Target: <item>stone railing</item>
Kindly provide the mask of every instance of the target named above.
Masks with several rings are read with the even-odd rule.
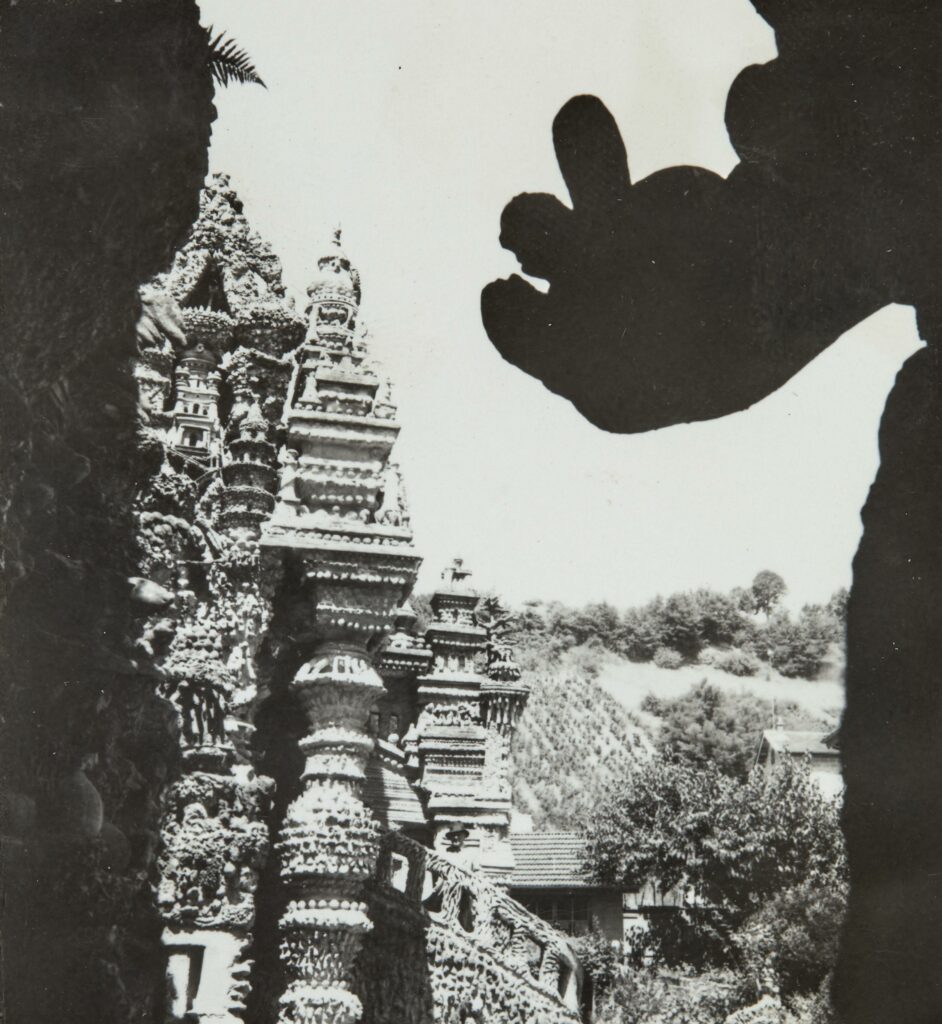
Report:
[[[365,1022],[460,1024],[468,1020],[482,1024],[520,1024],[529,1020],[547,1024],[575,1024],[579,1019],[580,967],[565,937],[481,876],[464,870],[452,862],[395,832],[383,838],[371,909],[377,928],[361,957],[360,972]]]

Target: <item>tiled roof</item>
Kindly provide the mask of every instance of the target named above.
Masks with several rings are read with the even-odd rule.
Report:
[[[787,752],[794,755],[807,754],[826,756],[839,756],[834,732],[771,729],[763,732],[763,742],[777,752]]]
[[[510,833],[510,841],[515,861],[515,867],[509,878],[510,888],[601,888],[583,867],[585,844],[584,838],[577,833],[561,832],[535,832],[531,833]]]

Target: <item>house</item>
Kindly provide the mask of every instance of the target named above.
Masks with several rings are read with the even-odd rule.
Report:
[[[775,728],[764,731],[756,763],[768,774],[787,758],[796,759],[810,758],[810,770],[812,779],[826,796],[836,798],[842,794],[844,788],[837,735],[837,731],[804,731]]]
[[[585,867],[585,839],[577,833],[561,832],[510,833],[510,841],[515,863],[509,882],[509,894],[528,909],[563,932],[575,936],[586,934],[595,922],[606,937],[613,941],[624,941],[622,888],[602,885],[592,879]]]

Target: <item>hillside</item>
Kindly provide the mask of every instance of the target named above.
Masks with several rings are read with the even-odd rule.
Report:
[[[819,718],[826,724],[836,726],[844,705],[844,686],[840,679],[816,679],[788,678],[774,671],[757,678],[744,678],[735,676],[709,665],[693,665],[672,669],[662,669],[652,663],[639,664],[610,654],[601,660],[595,678],[596,685],[629,712],[638,713],[643,723],[650,725],[644,712],[640,711],[643,700],[649,693],[665,700],[676,699],[703,680],[725,692],[733,694],[748,693],[780,705],[795,704]]]
[[[663,725],[662,718],[643,707],[650,694],[665,702],[677,701],[703,680],[731,698],[752,697],[766,719],[754,728],[757,740],[762,727],[771,726],[773,712],[784,716],[787,728],[835,728],[843,706],[843,684],[837,679],[808,680],[785,677],[771,670],[762,678],[743,679],[705,664],[671,669],[636,663],[594,647],[575,647],[558,659],[544,660],[544,652],[528,652],[526,677],[532,689],[514,741],[513,790],[515,811],[531,817],[534,830],[574,829],[606,789],[619,783],[634,764],[652,752]]]
[[[532,818],[534,830],[573,829],[594,804],[600,792],[621,779],[638,759],[647,756],[653,748],[647,732],[641,725],[639,717],[629,712],[590,678],[571,674],[564,666],[552,671],[526,674],[532,693],[521,718],[514,744],[513,771],[513,793],[515,810]]]

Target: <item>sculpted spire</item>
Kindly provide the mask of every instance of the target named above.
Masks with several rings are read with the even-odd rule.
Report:
[[[306,339],[307,344],[318,344],[328,348],[345,349],[353,338],[361,297],[360,275],[341,247],[341,230],[338,226],[325,253],[317,260],[317,271],[307,290],[309,301],[305,311],[309,318]]]
[[[507,836],[510,804],[507,763],[511,733],[526,696],[505,637],[509,614],[476,593],[460,559],[447,569],[432,602],[433,622],[421,637],[408,601],[418,570],[402,473],[393,453],[400,428],[388,382],[371,360],[360,312],[361,278],[334,235],[316,264],[305,321],[292,312],[273,253],[250,230],[227,180],[217,179],[204,197],[202,217],[166,281],[180,306],[180,329],[154,343],[144,378],[155,425],[166,432],[163,464],[140,503],[141,585],[156,596],[139,647],[153,660],[180,718],[183,771],[164,796],[159,894],[169,975],[168,1020],[236,1024],[268,1015],[277,982],[281,1024],[356,1024],[368,999],[370,1020],[382,1016],[413,966],[442,1020],[457,1004],[489,1009],[487,1016],[575,1024],[572,956],[551,930],[486,882],[485,873],[505,883],[513,861]],[[268,924],[255,930],[256,892],[264,894],[266,914],[279,915],[280,943],[274,951]],[[267,774],[296,796],[285,809]],[[303,771],[292,757],[299,726]],[[270,838],[277,842],[277,863],[267,860]]]
[[[398,609],[411,591],[419,564],[397,488],[390,485],[389,459],[399,431],[398,423],[377,415],[378,377],[363,364],[364,351],[356,335],[360,296],[359,276],[341,249],[338,234],[318,263],[317,275],[309,288],[308,325],[284,415],[285,437],[278,507],[262,533],[262,546],[289,564],[292,575],[302,581],[289,617],[297,626],[292,634],[308,655],[292,682],[307,717],[307,732],[300,745],[306,758],[302,794],[288,807],[279,842],[283,878],[291,900],[281,921],[287,989],[282,998],[282,1021],[356,1021],[362,1010],[350,987],[350,972],[363,935],[372,928],[361,890],[377,866],[379,827],[362,798],[366,762],[375,745],[366,727],[370,709],[385,690],[373,663],[373,652],[393,627]]]

